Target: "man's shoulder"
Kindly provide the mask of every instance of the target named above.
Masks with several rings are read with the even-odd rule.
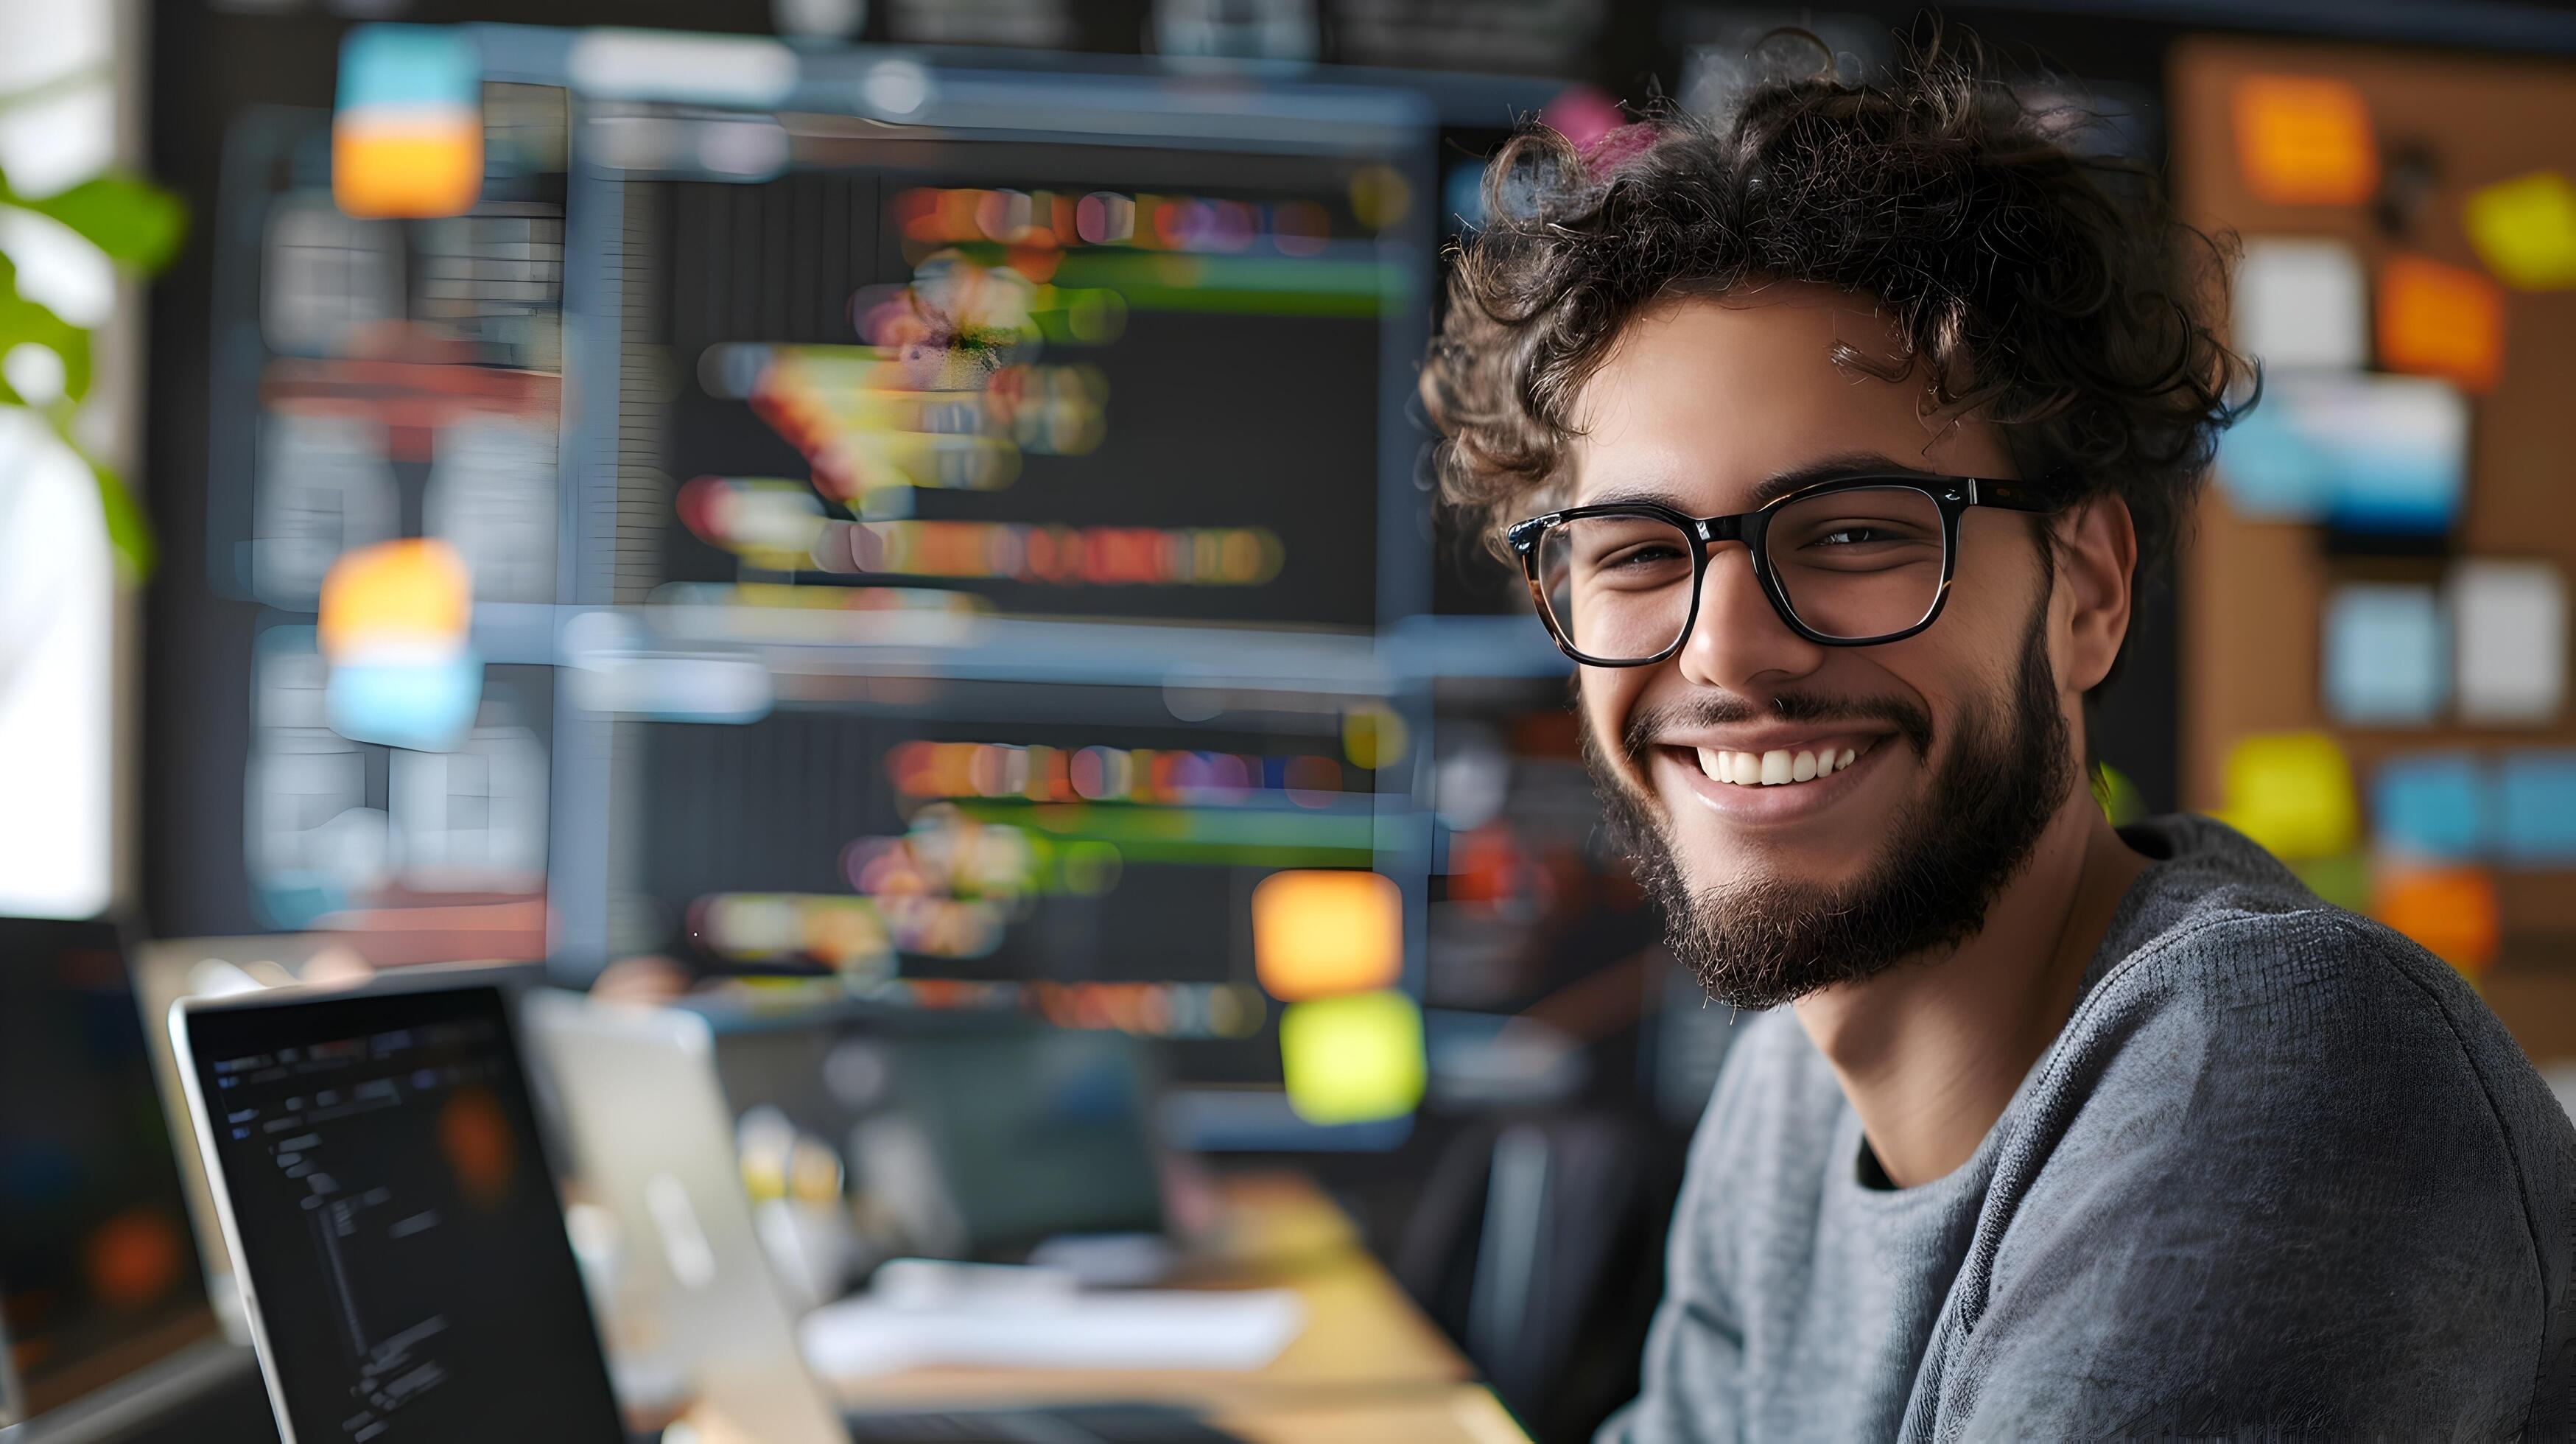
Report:
[[[2025,1123],[2036,1151],[2066,1161],[2117,1156],[2162,1176],[2219,1185],[2257,1207],[2269,1189],[2356,1178],[2422,1183],[2420,1198],[2455,1192],[2521,1211],[2534,1232],[2571,1230],[2546,1202],[2576,1188],[2576,1128],[2499,1021],[2455,969],[2391,928],[2317,900],[2260,851],[2213,823],[2201,822],[2182,875],[2161,877],[2116,958],[2107,958],[2034,1082]]]
[[[2265,1069],[2259,1087],[2236,1100],[2291,1109],[2346,1111],[2355,1086],[2372,1079],[2424,1079],[2428,1071],[2485,1076],[2484,1092],[2533,1090],[2548,1096],[2509,1035],[2457,971],[2394,929],[2319,900],[2259,849],[2214,822],[2192,820],[2168,824],[2191,838],[2193,849],[2158,871],[2096,969],[2097,976],[2065,1028],[2055,1065],[2079,1073],[2088,1061],[2140,1047],[2213,1070]],[[2296,1060],[2301,1066],[2274,1071],[2267,1065]]]

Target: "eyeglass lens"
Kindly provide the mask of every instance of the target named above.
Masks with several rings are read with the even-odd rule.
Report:
[[[1905,631],[1928,615],[1940,592],[1946,532],[1934,498],[1912,487],[1854,488],[1795,501],[1772,512],[1764,539],[1767,562],[1792,612],[1811,632],[1838,639],[1863,640]],[[1606,661],[1638,661],[1663,653],[1679,640],[1691,617],[1696,539],[1679,527],[1656,516],[1614,514],[1573,519],[1549,528],[1537,546],[1538,578],[1552,621],[1577,652]]]

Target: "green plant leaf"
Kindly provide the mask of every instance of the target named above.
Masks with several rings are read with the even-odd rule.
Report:
[[[92,374],[91,337],[87,330],[71,325],[41,304],[14,293],[14,287],[0,294],[0,359],[19,344],[32,343],[48,347],[62,360],[64,372],[63,400],[76,404],[85,398]]]
[[[37,200],[9,196],[9,203],[53,218],[95,244],[115,262],[149,271],[159,270],[175,252],[185,232],[186,209],[174,194],[131,174],[111,173],[90,179],[57,194]]]
[[[115,469],[83,451],[82,456],[96,479],[108,538],[120,571],[129,583],[138,584],[148,579],[157,563],[157,543],[147,515]]]

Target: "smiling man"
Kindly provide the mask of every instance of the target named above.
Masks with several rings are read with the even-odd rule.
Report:
[[[1694,1144],[1640,1395],[1605,1439],[2073,1437],[2111,1434],[2561,1436],[2576,1428],[2576,1132],[2506,1033],[2450,968],[2385,928],[2322,904],[2256,846],[2212,821],[2174,817],[2113,830],[2085,787],[2086,702],[2117,670],[2142,576],[2172,550],[2246,367],[2213,338],[2214,248],[2163,210],[2146,175],[2073,152],[2065,117],[2028,112],[1970,63],[1932,53],[1865,89],[1821,78],[1761,84],[1719,126],[1672,118],[1576,152],[1546,132],[1519,138],[1492,168],[1487,226],[1465,250],[1424,379],[1445,496],[1489,525],[1570,657],[1598,786],[1687,959],[1719,1002],[1775,1010],[1745,1021]]]

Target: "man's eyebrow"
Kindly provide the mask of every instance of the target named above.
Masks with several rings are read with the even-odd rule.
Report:
[[[1920,478],[1932,475],[1917,466],[1910,466],[1879,452],[1855,451],[1827,457],[1771,476],[1756,484],[1748,495],[1745,509],[1751,510],[1809,486],[1856,476],[1892,476]]]
[[[1848,477],[1881,475],[1920,478],[1932,475],[1917,466],[1909,466],[1879,452],[1854,451],[1830,456],[1772,475],[1757,483],[1748,493],[1741,510],[1752,511],[1780,497],[1812,485]],[[1584,505],[1657,505],[1696,516],[1696,507],[1674,491],[1654,481],[1628,485],[1614,485],[1581,500]]]

